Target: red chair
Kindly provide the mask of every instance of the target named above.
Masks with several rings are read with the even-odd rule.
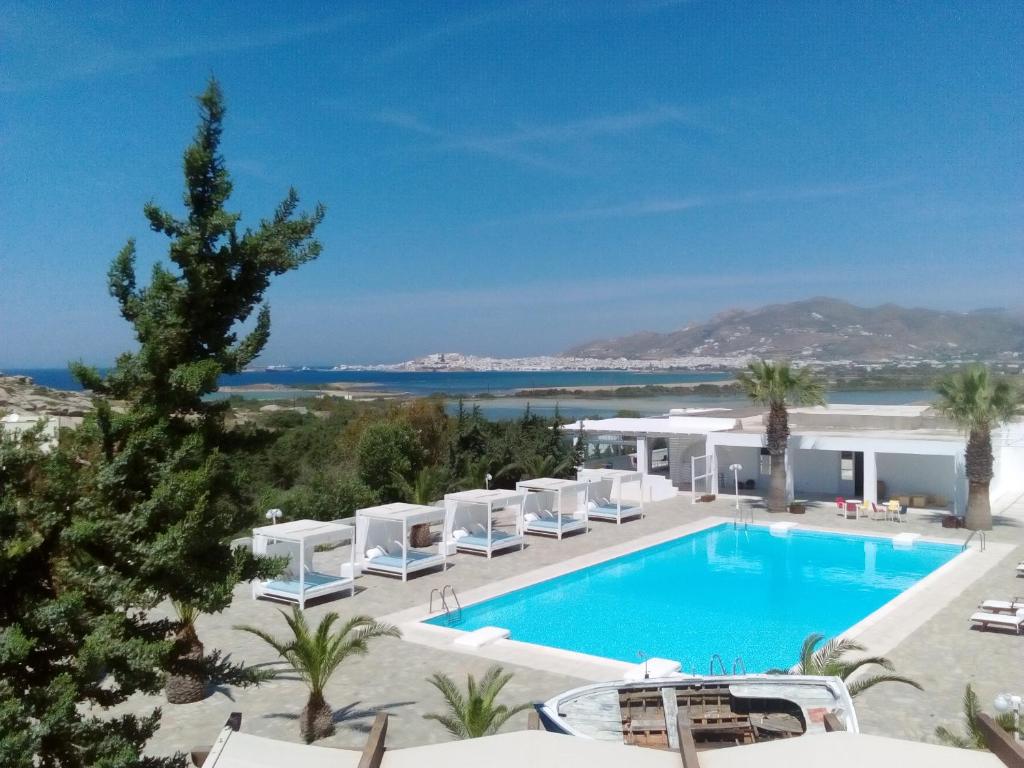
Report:
[[[847,511],[845,498],[841,497],[836,497],[835,502],[838,510],[845,516]]]

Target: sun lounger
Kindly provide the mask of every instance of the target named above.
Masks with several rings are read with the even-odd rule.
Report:
[[[401,575],[405,573],[411,573],[433,567],[444,565],[445,560],[444,556],[438,553],[406,548],[403,556],[402,551],[397,545],[386,553],[367,558],[364,562],[363,570],[392,575]]]
[[[584,517],[579,517],[569,514],[560,516],[549,510],[542,510],[535,513],[531,512],[524,515],[524,528],[527,533],[556,536],[560,539],[564,534],[586,529],[587,521]]]
[[[980,625],[983,630],[987,630],[991,626],[998,627],[1004,629],[1011,629],[1020,635],[1024,622],[1024,611],[1020,612],[1020,615],[1012,614],[983,612],[981,611],[973,614],[969,619],[972,624]]]
[[[643,512],[642,508],[630,506],[619,506],[607,500],[599,500],[588,505],[588,518],[593,519],[620,522],[624,520],[642,516]]]
[[[455,537],[455,543],[458,550],[479,553],[487,553],[521,545],[523,536],[500,530],[492,530],[488,540],[486,529],[480,527],[466,535]]]
[[[1011,600],[986,600],[978,606],[982,611],[990,613],[1006,613],[1015,614],[1019,610],[1024,610],[1024,597],[1016,596]]]
[[[1017,574],[1019,576],[1024,576],[1024,561],[1022,561],[1022,562],[1018,564],[1016,568]]]

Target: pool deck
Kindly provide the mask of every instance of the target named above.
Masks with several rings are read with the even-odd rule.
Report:
[[[937,571],[853,631],[871,652],[889,655],[900,673],[919,681],[925,692],[892,683],[865,693],[856,702],[863,732],[929,741],[936,725],[960,728],[960,702],[965,684],[971,682],[986,705],[999,691],[1024,692],[1024,637],[1000,631],[982,632],[970,629],[966,620],[980,600],[1024,594],[1024,578],[1016,578],[1014,567],[1024,556],[1024,497],[1006,506],[988,535],[986,552],[975,551]],[[462,682],[467,671],[480,676],[496,658],[515,675],[502,694],[503,702],[542,701],[561,691],[593,680],[615,678],[621,664],[575,654],[537,655],[535,646],[505,640],[476,652],[455,651],[444,628],[413,628],[404,641],[386,638],[372,643],[368,655],[346,660],[327,688],[326,698],[336,709],[337,735],[320,743],[326,746],[361,747],[377,710],[390,712],[389,744],[401,747],[449,740],[443,728],[421,716],[444,708],[439,694],[425,679],[436,670]],[[333,610],[345,617],[359,613],[403,623],[423,615],[431,590],[451,583],[464,602],[500,593],[545,576],[580,567],[707,526],[706,518],[733,519],[730,498],[691,506],[688,494],[671,500],[647,505],[647,517],[620,525],[593,522],[591,532],[561,540],[531,536],[526,549],[488,559],[463,553],[454,557],[447,573],[430,572],[406,582],[370,574],[359,579],[357,595],[306,606],[311,623]],[[294,676],[285,675],[256,689],[218,689],[203,702],[171,706],[158,697],[135,696],[115,711],[144,713],[156,704],[163,707],[163,727],[149,744],[153,754],[167,754],[211,741],[231,711],[243,712],[243,731],[298,742],[297,716],[305,702],[305,687]],[[273,602],[251,600],[248,585],[239,585],[233,605],[221,615],[200,617],[198,631],[207,648],[218,648],[249,664],[274,664],[276,654],[255,637],[232,629],[236,624],[255,624],[283,635],[286,628]],[[796,522],[802,527],[887,536],[902,532],[920,533],[924,538],[962,543],[968,532],[941,528],[936,516],[913,512],[905,523],[842,519],[831,505],[812,505],[804,516],[755,514],[755,523]],[[325,564],[348,555],[336,552],[317,555]],[[512,720],[509,730],[525,726],[525,713]]]

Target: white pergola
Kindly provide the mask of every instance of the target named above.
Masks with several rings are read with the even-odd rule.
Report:
[[[535,478],[518,482],[517,490],[530,492],[532,499],[545,500],[550,499],[551,507],[544,508],[540,500],[530,512],[533,519],[527,519],[524,514],[524,527],[526,532],[543,535],[554,535],[560,540],[565,533],[580,530],[588,531],[588,500],[589,482],[560,478]]]
[[[412,526],[442,522],[446,519],[446,508],[404,503],[392,503],[358,510],[356,514],[356,546],[357,558],[364,571],[401,576],[403,581],[407,581],[409,574],[438,566],[447,569],[447,556],[442,546],[436,552],[409,546],[409,533]]]
[[[486,554],[489,560],[494,552],[518,545],[521,551],[526,544],[523,533],[525,492],[497,489],[476,489],[447,494],[444,499],[447,511],[445,541],[455,546],[457,550]],[[515,533],[493,529],[493,511],[509,507],[515,507]]]
[[[355,530],[351,525],[303,519],[280,524],[264,526],[253,529],[253,552],[257,555],[288,558],[288,564],[281,575],[272,579],[254,581],[252,586],[253,598],[262,597],[296,603],[303,610],[307,599],[314,598],[349,590],[350,596],[354,594],[355,561],[353,548],[350,554],[350,563],[341,565],[338,575],[317,572],[313,566],[313,556],[317,545],[338,544],[353,541]]]
[[[592,519],[613,521],[620,525],[626,519],[644,516],[643,501],[643,484],[644,474],[638,471],[600,468],[583,468],[578,471],[578,479],[592,484],[588,498],[588,516]],[[636,482],[638,490],[639,505],[624,503],[624,495],[623,486]]]

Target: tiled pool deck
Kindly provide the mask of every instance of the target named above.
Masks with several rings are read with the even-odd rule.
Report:
[[[965,684],[971,682],[986,705],[998,691],[1024,692],[1024,636],[994,631],[984,633],[968,629],[967,618],[980,600],[1024,594],[1024,578],[1015,578],[1014,565],[1024,557],[1024,498],[997,518],[985,553],[973,552],[960,566],[925,580],[897,607],[857,627],[857,636],[874,653],[889,655],[899,671],[924,685],[924,693],[902,685],[885,685],[858,698],[858,712],[863,732],[928,741],[937,723],[959,728],[960,702]],[[579,558],[582,563],[604,558],[610,548],[625,551],[700,527],[704,517],[732,518],[732,506],[727,499],[692,506],[687,495],[675,499],[647,505],[647,518],[618,526],[594,522],[591,532],[562,541],[529,536],[527,550],[487,559],[468,555],[456,555],[447,573],[431,573],[403,582],[379,576],[361,577],[357,595],[306,607],[312,623],[331,610],[345,616],[360,613],[402,621],[420,616],[432,589],[450,583],[466,601],[478,590],[492,591],[497,582],[513,585],[540,568],[558,570],[567,560]],[[359,747],[377,710],[390,712],[389,744],[399,747],[447,740],[447,733],[435,722],[422,719],[424,713],[442,710],[441,698],[425,678],[437,670],[461,680],[468,671],[480,675],[493,661],[483,655],[452,651],[448,639],[419,641],[384,639],[376,642],[366,656],[347,660],[327,689],[327,700],[337,709],[338,733],[323,745]],[[211,741],[230,711],[242,711],[244,731],[281,739],[298,740],[297,716],[305,701],[305,687],[288,675],[252,690],[220,690],[196,705],[169,705],[154,697],[136,697],[118,710],[143,712],[157,704],[163,705],[163,726],[149,747],[161,755]],[[522,644],[504,643],[484,650],[516,674],[502,697],[510,703],[543,699],[589,680],[614,677],[616,665],[563,655],[550,665]],[[198,632],[208,648],[217,647],[250,664],[275,662],[274,653],[252,636],[232,630],[235,624],[256,624],[283,634],[285,627],[273,603],[252,600],[247,585],[237,587],[235,603],[222,615],[201,617]],[[841,519],[831,506],[820,505],[803,516],[756,514],[756,523],[795,522],[807,527],[884,535],[911,531],[933,539],[964,542],[966,531],[942,529],[935,517],[912,514],[904,523]],[[519,729],[526,722],[523,714],[508,726]]]

